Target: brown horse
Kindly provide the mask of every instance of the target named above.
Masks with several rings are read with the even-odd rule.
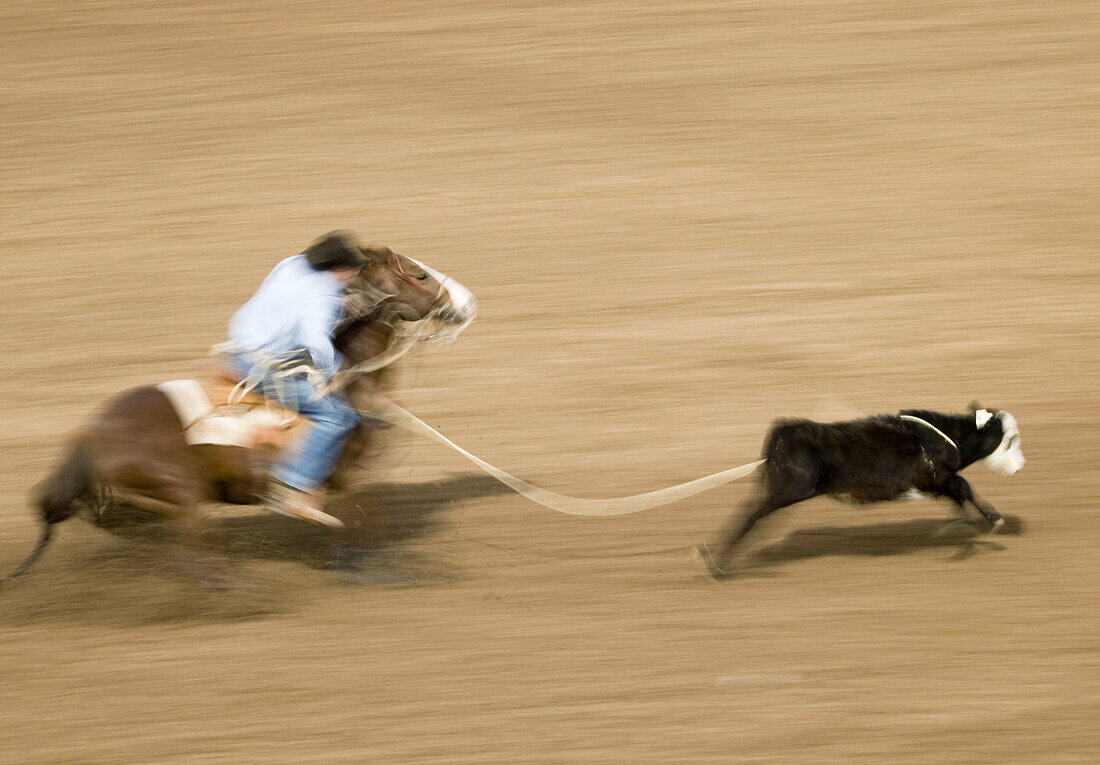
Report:
[[[165,517],[176,525],[185,548],[196,546],[204,502],[216,501],[250,504],[259,502],[273,456],[270,449],[189,443],[179,414],[167,395],[155,386],[141,386],[120,394],[77,436],[59,468],[37,488],[35,500],[41,514],[42,533],[33,551],[4,581],[22,575],[36,562],[49,542],[53,527],[84,508],[94,524],[113,506],[130,506]],[[395,361],[419,338],[453,339],[474,317],[477,302],[461,284],[414,260],[385,248],[362,248],[368,260],[352,289],[360,293],[370,310],[365,316],[348,318],[334,339],[345,363],[332,382],[356,408],[369,413],[372,399],[383,391]],[[350,439],[328,488],[337,490],[366,447],[377,423],[365,418]]]

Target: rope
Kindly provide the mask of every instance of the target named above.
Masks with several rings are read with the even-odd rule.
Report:
[[[672,503],[744,477],[753,472],[765,460],[759,460],[671,487],[632,496],[603,499],[590,499],[567,496],[541,488],[499,469],[462,448],[414,415],[391,401],[381,400],[377,410],[365,414],[382,419],[446,445],[475,464],[491,476],[537,504],[562,513],[579,516],[604,517],[630,514]]]
[[[930,423],[918,417],[907,415],[899,415],[900,419],[915,422],[923,425],[929,428],[938,434],[948,443],[958,451],[960,451],[955,442],[943,432]]]
[[[273,399],[286,412],[299,412],[301,402],[296,398],[292,403],[287,395],[286,378],[303,374],[316,389],[326,382],[317,369],[301,360],[305,349],[276,353],[267,353],[242,348],[229,341],[212,346],[210,355],[227,357],[239,353],[247,353],[251,359],[250,372],[229,391],[226,403],[232,406],[238,404],[247,394],[267,383],[270,390],[260,390],[265,404],[270,410]],[[294,420],[287,414],[280,426],[285,426]]]

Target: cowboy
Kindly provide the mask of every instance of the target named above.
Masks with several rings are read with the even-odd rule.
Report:
[[[352,234],[332,231],[314,242],[304,253],[284,259],[270,272],[254,295],[235,313],[228,325],[228,340],[233,349],[228,358],[233,371],[283,407],[296,411],[311,422],[308,432],[280,457],[273,470],[265,506],[276,513],[335,527],[344,526],[339,520],[321,510],[320,486],[331,476],[349,437],[359,422],[358,412],[336,393],[327,392],[323,387],[339,369],[341,359],[333,344],[333,333],[345,304],[345,286],[358,276],[367,260]]]

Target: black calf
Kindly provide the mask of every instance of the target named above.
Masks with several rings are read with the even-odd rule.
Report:
[[[1024,465],[1015,419],[1006,412],[992,413],[973,405],[970,415],[952,415],[922,410],[904,410],[897,415],[884,415],[846,422],[824,424],[806,420],[788,420],[775,423],[765,439],[760,496],[750,503],[744,516],[732,524],[716,555],[708,560],[713,576],[726,576],[726,566],[734,548],[759,520],[779,509],[823,494],[854,504],[912,498],[924,494],[951,498],[962,514],[966,503],[973,504],[993,529],[1004,523],[994,507],[976,497],[967,481],[957,473],[977,460],[985,460],[991,468],[1010,475]]]

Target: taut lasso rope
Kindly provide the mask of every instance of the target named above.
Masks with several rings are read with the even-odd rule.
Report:
[[[491,476],[532,501],[550,509],[570,515],[604,517],[631,514],[677,501],[744,477],[753,472],[765,460],[759,460],[671,487],[631,496],[602,499],[588,499],[568,496],[541,488],[499,469],[462,448],[414,415],[391,401],[383,400],[377,410],[363,413],[372,417],[384,419],[409,431],[423,435],[449,447],[477,465]]]
[[[918,423],[928,427],[939,435],[958,452],[959,450],[957,445],[953,440],[940,430],[930,423],[920,418],[909,415],[899,415],[900,419]]]

